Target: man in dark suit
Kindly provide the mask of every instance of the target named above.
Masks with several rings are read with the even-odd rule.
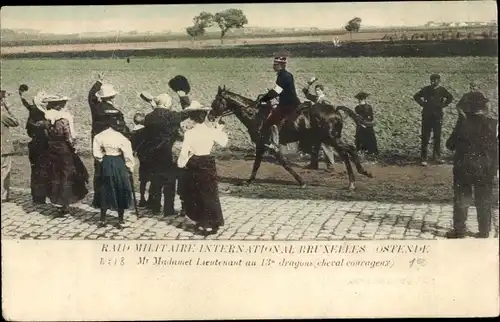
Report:
[[[440,84],[441,77],[437,74],[432,74],[430,77],[431,84],[424,87],[413,96],[414,100],[422,107],[421,144],[421,165],[427,166],[427,151],[431,133],[433,134],[433,161],[441,162],[440,158],[441,152],[441,133],[443,118],[443,109],[453,101],[453,96],[443,87]]]
[[[155,108],[146,116],[144,121],[145,139],[147,143],[150,160],[148,163],[151,168],[151,183],[149,201],[149,206],[155,213],[159,213],[161,208],[161,198],[163,189],[164,204],[163,211],[164,216],[170,216],[175,215],[174,202],[176,187],[177,175],[177,168],[172,151],[175,141],[179,140],[180,118],[180,113],[171,110],[172,102],[172,98],[167,94],[160,94],[153,100]]]
[[[494,202],[493,191],[494,182],[498,169],[498,121],[486,115],[485,111],[478,110],[461,115],[450,137],[446,143],[447,148],[454,151],[453,183],[454,193],[453,222],[453,230],[447,233],[447,238],[463,238],[466,234],[466,222],[469,205],[472,199],[472,190],[474,190],[474,195],[479,231],[475,236],[479,238],[488,238],[491,227],[492,213],[492,207]]]

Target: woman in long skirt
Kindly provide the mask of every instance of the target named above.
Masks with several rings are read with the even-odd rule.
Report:
[[[74,145],[74,141],[76,134],[73,125],[73,116],[66,110],[65,106],[69,98],[56,96],[46,96],[40,101],[47,107],[41,107],[49,124],[47,128],[48,148],[44,155],[41,170],[42,175],[45,180],[45,189],[47,196],[52,203],[60,206],[59,216],[69,213],[69,205],[82,200],[88,192],[86,185],[88,181],[88,173],[83,163],[77,154]]]
[[[217,171],[214,157],[210,155],[215,142],[221,146],[226,146],[228,141],[227,134],[222,131],[223,126],[219,125],[214,128],[209,127],[204,123],[209,109],[202,107],[200,103],[194,101],[184,111],[190,113],[190,117],[196,124],[193,128],[185,132],[184,139],[178,161],[178,168],[186,168],[183,179],[183,191],[186,216],[196,223],[196,227],[199,233],[206,236],[217,233],[219,227],[224,226],[224,221],[219,196],[217,182]]]
[[[93,142],[93,156],[99,162],[100,168],[99,175],[96,180],[96,184],[98,185],[97,194],[94,198],[93,206],[101,210],[99,226],[105,226],[105,218],[107,210],[113,210],[118,212],[118,228],[122,228],[124,223],[124,211],[132,206],[133,200],[131,181],[131,175],[133,171],[135,161],[133,155],[131,143],[124,135],[119,132],[119,127],[120,121],[115,114],[111,110],[109,113],[109,119],[106,123],[106,129],[95,136]]]
[[[361,152],[365,152],[368,154],[377,155],[379,151],[378,150],[377,142],[375,132],[373,127],[366,127],[362,125],[358,125],[356,129],[355,139],[357,151]],[[366,121],[372,122],[374,120],[374,116],[373,109],[371,105],[366,103],[366,98],[370,95],[364,92],[360,92],[354,97],[359,100],[359,104],[355,107],[355,112],[359,115]]]

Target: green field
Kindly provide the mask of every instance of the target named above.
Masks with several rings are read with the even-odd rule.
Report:
[[[89,148],[90,114],[87,102],[87,94],[99,72],[104,72],[121,94],[122,109],[128,122],[132,121],[133,114],[137,111],[147,112],[151,108],[139,99],[138,93],[144,89],[156,95],[162,92],[173,94],[167,85],[169,78],[181,73],[190,80],[192,87],[192,98],[207,104],[211,103],[218,85],[225,85],[234,91],[253,98],[274,84],[275,76],[269,59],[133,59],[129,65],[122,60],[4,60],[1,65],[2,87],[14,93],[9,99],[14,112],[24,124],[28,115],[15,93],[20,83],[28,83],[32,96],[39,89],[72,97],[69,106],[75,115],[77,131],[81,139],[81,146],[84,150]],[[299,95],[303,99],[300,89],[310,77],[316,76],[324,86],[332,102],[354,108],[356,102],[353,97],[360,89],[372,93],[369,102],[373,105],[378,123],[376,131],[380,148],[383,154],[413,157],[419,155],[420,108],[412,99],[413,94],[421,87],[428,84],[429,73],[441,73],[443,84],[455,97],[455,103],[467,89],[470,80],[477,80],[491,103],[492,109],[496,115],[498,108],[498,97],[497,58],[460,57],[456,58],[349,58],[293,59],[289,68],[294,74]],[[251,149],[252,145],[245,131],[236,119],[228,119],[226,127],[230,136],[230,148]],[[456,119],[456,113],[453,104],[445,111],[444,136],[448,136]],[[354,142],[354,123],[347,119],[343,136],[350,142]],[[14,133],[20,141],[28,141],[23,128],[17,128]]]

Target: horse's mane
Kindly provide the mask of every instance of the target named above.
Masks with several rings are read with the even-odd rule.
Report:
[[[253,105],[257,102],[240,94],[238,94],[229,90],[225,89],[223,93],[224,96],[243,106],[248,106]]]

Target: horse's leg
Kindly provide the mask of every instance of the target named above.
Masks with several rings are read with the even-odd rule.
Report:
[[[342,149],[346,151],[355,165],[357,172],[367,177],[372,178],[373,178],[373,175],[365,169],[364,168],[361,163],[359,156],[356,151],[356,148],[352,145],[345,143],[344,143],[339,140],[337,140],[337,142]]]
[[[279,151],[272,151],[271,149],[271,151],[277,159],[279,163],[287,172],[291,174],[301,187],[302,188],[306,187],[306,186],[302,178],[297,174]]]
[[[265,150],[264,144],[260,143],[256,145],[256,153],[253,166],[251,175],[249,179],[246,182],[247,185],[251,184],[255,180],[256,176],[261,164]]]
[[[340,146],[338,140],[333,140],[332,144],[331,145],[342,159],[345,165],[347,173],[348,173],[349,184],[348,189],[351,190],[355,190],[355,178],[353,169],[351,164],[350,161],[349,155],[345,148],[341,144]]]
[[[319,170],[319,154],[321,147],[321,142],[317,140],[316,139],[311,148],[311,155],[310,164],[306,167],[309,169]]]

